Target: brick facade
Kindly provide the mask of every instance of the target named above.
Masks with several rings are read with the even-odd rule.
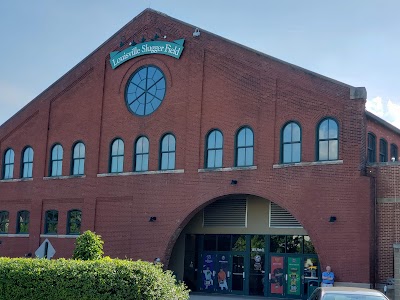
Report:
[[[322,264],[334,266],[338,282],[372,283],[374,213],[371,203],[371,179],[365,175],[366,132],[370,129],[365,113],[365,97],[351,97],[353,87],[289,64],[203,31],[199,37],[193,37],[194,27],[149,9],[142,13],[0,127],[0,152],[2,156],[9,147],[15,151],[14,180],[1,180],[0,185],[0,210],[8,210],[10,214],[9,234],[1,235],[0,256],[21,256],[36,249],[46,237],[43,233],[45,210],[59,210],[58,237],[49,237],[57,252],[55,257],[71,257],[74,240],[66,233],[67,212],[72,209],[82,209],[82,230],[94,230],[105,239],[105,255],[150,260],[160,256],[167,265],[175,242],[182,230],[194,215],[214,200],[226,195],[243,194],[259,196],[274,202],[287,210],[300,221],[312,239]],[[163,71],[167,84],[167,94],[161,106],[149,117],[137,117],[128,112],[124,99],[125,86],[132,73],[143,65],[155,65]],[[205,137],[211,129],[218,128],[224,135],[223,167],[235,167],[235,135],[242,126],[250,126],[254,133],[254,168],[221,172],[199,172],[204,166]],[[130,60],[114,70],[110,66],[108,53],[125,49],[119,46],[121,37],[138,42],[143,36],[149,39],[161,29],[170,41],[185,38],[185,48],[180,60],[160,55],[147,55]],[[133,173],[134,141],[143,134],[150,140],[149,171],[157,171],[159,167],[160,138],[168,131],[176,136],[176,170],[172,172]],[[330,116],[339,124],[339,159],[332,162],[316,162],[316,129],[320,121]],[[289,120],[300,123],[302,137],[301,164],[282,165],[280,161],[281,129]],[[117,136],[125,141],[124,174],[109,174],[110,144]],[[72,148],[76,141],[83,141],[86,147],[85,177],[70,176]],[[63,177],[48,178],[51,147],[58,142],[64,147]],[[22,150],[28,145],[34,149],[33,180],[19,180]],[[14,237],[17,211],[23,209],[31,211],[29,237]],[[338,217],[335,223],[328,222],[331,215]],[[150,216],[157,216],[157,222],[148,222]],[[238,185],[230,185],[232,179],[238,180]]]

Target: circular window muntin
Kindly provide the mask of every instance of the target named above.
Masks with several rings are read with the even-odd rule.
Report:
[[[166,78],[164,73],[159,67],[150,64],[142,66],[135,70],[129,78],[126,84],[125,90],[125,94],[124,98],[126,106],[131,113],[137,116],[144,117],[149,115],[156,111],[163,101],[165,97],[167,88],[166,83]],[[149,80],[148,72],[149,68],[153,68],[155,70],[150,79],[154,81],[149,88],[147,84]],[[160,82],[163,82],[164,88],[158,90],[163,90],[162,96],[156,94],[158,89],[156,85]],[[150,103],[155,99],[159,101],[157,106],[155,107]],[[130,93],[128,93],[131,85],[135,86],[136,90]],[[140,104],[136,108],[132,108],[132,104],[136,101]],[[137,95],[136,93],[139,88],[144,92],[138,96]],[[147,112],[146,106],[151,106],[151,112]],[[148,94],[149,94],[153,97],[149,102],[147,98]],[[154,77],[159,71],[159,77],[155,80],[153,80]],[[155,94],[148,91],[155,87]],[[142,78],[143,74],[143,70],[147,69],[146,70],[146,74],[144,78]],[[129,98],[129,94],[134,94],[135,92],[135,96]],[[140,101],[140,99],[143,94],[146,97]],[[139,110],[140,105],[142,105],[144,109]],[[142,83],[146,78],[146,82],[144,84]]]

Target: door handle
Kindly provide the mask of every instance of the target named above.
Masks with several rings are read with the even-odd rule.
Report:
[[[271,274],[270,272],[268,276],[269,280],[271,280]]]
[[[288,276],[289,275],[285,274],[285,279],[287,283],[288,277]]]
[[[227,271],[227,276],[229,279],[230,275],[230,271]]]
[[[241,273],[243,274],[243,279],[245,279],[245,272]]]

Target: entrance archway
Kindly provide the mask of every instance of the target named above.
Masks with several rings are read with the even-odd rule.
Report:
[[[301,225],[290,213],[276,204],[264,198],[250,195],[229,195],[215,200],[196,213],[187,224],[178,238],[172,251],[169,268],[174,271],[178,279],[184,280],[191,290],[207,293],[223,293],[280,297],[306,298],[318,284],[320,272],[318,257],[307,231]]]

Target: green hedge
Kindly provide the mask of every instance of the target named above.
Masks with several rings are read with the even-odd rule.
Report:
[[[170,271],[164,271],[159,267],[147,262],[123,260],[106,258],[93,261],[69,260],[63,259],[53,260],[18,258],[14,259],[8,258],[0,258],[0,299],[5,300],[25,299],[34,300],[66,300],[76,299],[87,300],[120,299],[128,300],[132,299],[149,300],[185,300],[189,298],[188,291],[182,283],[177,283],[174,277]]]

